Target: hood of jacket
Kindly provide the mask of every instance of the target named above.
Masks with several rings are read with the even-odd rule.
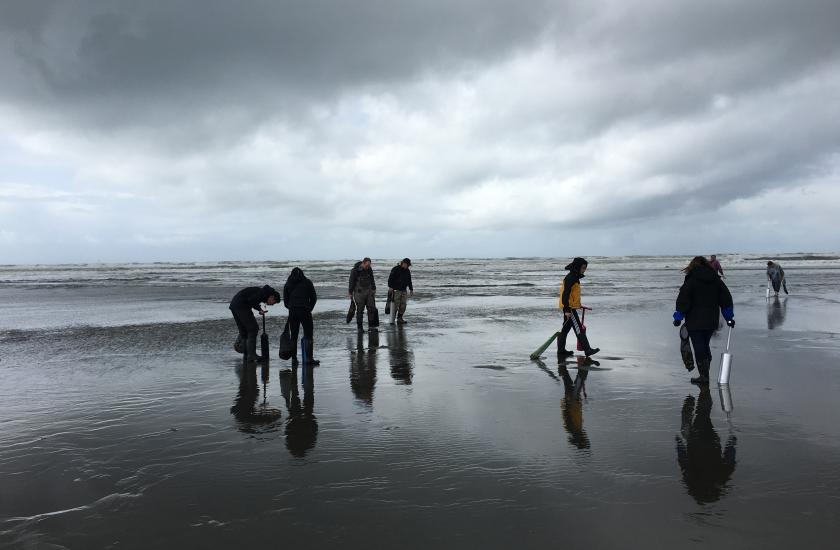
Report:
[[[703,265],[699,265],[686,275],[686,280],[690,279],[704,283],[712,283],[716,284],[718,281],[718,276],[714,269]]]

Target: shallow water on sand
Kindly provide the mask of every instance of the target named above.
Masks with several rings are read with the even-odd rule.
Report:
[[[406,314],[410,324],[361,335],[343,321],[345,266],[322,262],[304,265],[324,298],[315,315],[318,368],[294,370],[275,357],[267,367],[244,367],[232,348],[234,327],[225,303],[239,285],[278,281],[288,265],[130,266],[115,284],[116,267],[0,268],[0,298],[7,307],[0,333],[0,546],[6,548],[220,548],[257,542],[312,547],[490,547],[586,542],[597,547],[663,547],[678,544],[731,548],[835,545],[840,509],[840,409],[838,395],[840,268],[833,260],[784,260],[792,295],[765,301],[761,261],[724,260],[736,304],[731,390],[703,392],[687,383],[670,317],[680,277],[675,269],[684,259],[618,259],[604,268],[593,261],[584,289],[590,338],[603,350],[594,364],[577,358],[559,362],[552,346],[538,362],[527,358],[558,326],[556,303],[562,260],[476,260],[415,262],[417,295]],[[275,344],[284,318],[278,306],[269,313],[269,334]],[[712,340],[715,354],[723,350],[725,331]]]

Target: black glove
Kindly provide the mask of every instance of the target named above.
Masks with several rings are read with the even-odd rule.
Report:
[[[673,324],[675,327],[679,327],[681,325],[681,321],[675,319],[674,321],[673,319]]]
[[[733,327],[735,326],[735,322],[734,317],[733,319],[727,320],[726,323],[729,327]]]

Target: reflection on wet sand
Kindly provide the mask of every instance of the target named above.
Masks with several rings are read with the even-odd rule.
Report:
[[[572,445],[581,450],[590,448],[590,441],[583,427],[583,405],[582,398],[586,399],[586,382],[589,372],[585,367],[587,363],[593,361],[586,358],[578,357],[578,367],[575,379],[572,379],[565,363],[561,360],[558,366],[558,373],[563,381],[564,389],[564,396],[561,402],[561,409],[564,427],[569,435],[569,441]]]
[[[681,432],[676,437],[676,446],[678,461],[687,492],[700,504],[716,502],[725,494],[728,482],[735,469],[736,463],[736,437],[730,433],[723,449],[720,438],[713,426],[710,417],[713,401],[708,387],[701,387],[700,393],[697,399],[690,395],[685,398],[681,411]]]
[[[257,365],[238,365],[236,370],[239,381],[238,393],[230,410],[237,422],[237,429],[244,433],[255,434],[262,434],[276,431],[279,427],[279,421],[281,417],[281,410],[269,407],[265,397],[265,390],[268,383],[269,366],[265,365],[261,366],[261,376],[263,387],[263,403],[257,404],[260,394],[260,390],[257,380]]]
[[[317,419],[314,413],[314,370],[312,364],[301,367],[301,382],[303,389],[303,401],[301,402],[298,384],[298,366],[288,370],[281,371],[279,376],[280,380],[281,393],[285,401],[288,413],[288,418],[285,428],[286,446],[291,455],[298,457],[302,457],[315,446],[317,440],[318,426]]]
[[[386,337],[389,350],[389,355],[391,374],[392,378],[399,384],[411,385],[413,379],[414,353],[407,343],[405,331],[402,325],[397,325],[394,330],[387,332]]]
[[[352,340],[348,340],[350,351],[350,386],[355,398],[367,408],[372,408],[376,381],[376,370],[377,350],[379,346],[379,331],[370,331],[368,335],[368,347],[365,349],[364,333],[358,333],[355,342],[355,349]]]
[[[781,327],[785,321],[786,313],[786,307],[788,298],[786,296],[784,299],[780,300],[779,296],[775,296],[774,299],[767,304],[767,328],[770,330]]]

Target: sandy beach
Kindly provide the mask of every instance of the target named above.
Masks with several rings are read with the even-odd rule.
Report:
[[[642,272],[632,258],[603,269],[593,260],[584,288],[589,338],[602,349],[595,362],[558,361],[553,346],[536,362],[528,357],[560,325],[555,296],[562,275],[558,261],[500,260],[415,262],[416,297],[409,305],[407,325],[359,335],[344,320],[344,265],[313,264],[308,272],[323,294],[315,313],[317,368],[292,370],[274,354],[285,311],[278,305],[268,315],[273,356],[268,367],[244,367],[232,347],[234,327],[225,302],[242,281],[271,279],[281,287],[287,272],[273,266],[246,275],[226,266],[212,282],[194,284],[61,282],[45,297],[42,271],[27,284],[18,271],[6,267],[0,293],[8,307],[0,332],[0,545],[8,548],[221,548],[255,543],[313,548],[503,548],[584,543],[601,548],[686,546],[724,548],[828,547],[834,544],[840,519],[840,414],[839,265],[833,260],[788,268],[792,295],[765,300],[762,266],[727,270],[737,321],[732,340],[731,412],[725,412],[717,383],[706,394],[688,383],[671,317],[682,259],[647,260],[650,269]],[[712,339],[714,379],[726,336],[726,326]],[[479,286],[444,286],[480,269]]]

